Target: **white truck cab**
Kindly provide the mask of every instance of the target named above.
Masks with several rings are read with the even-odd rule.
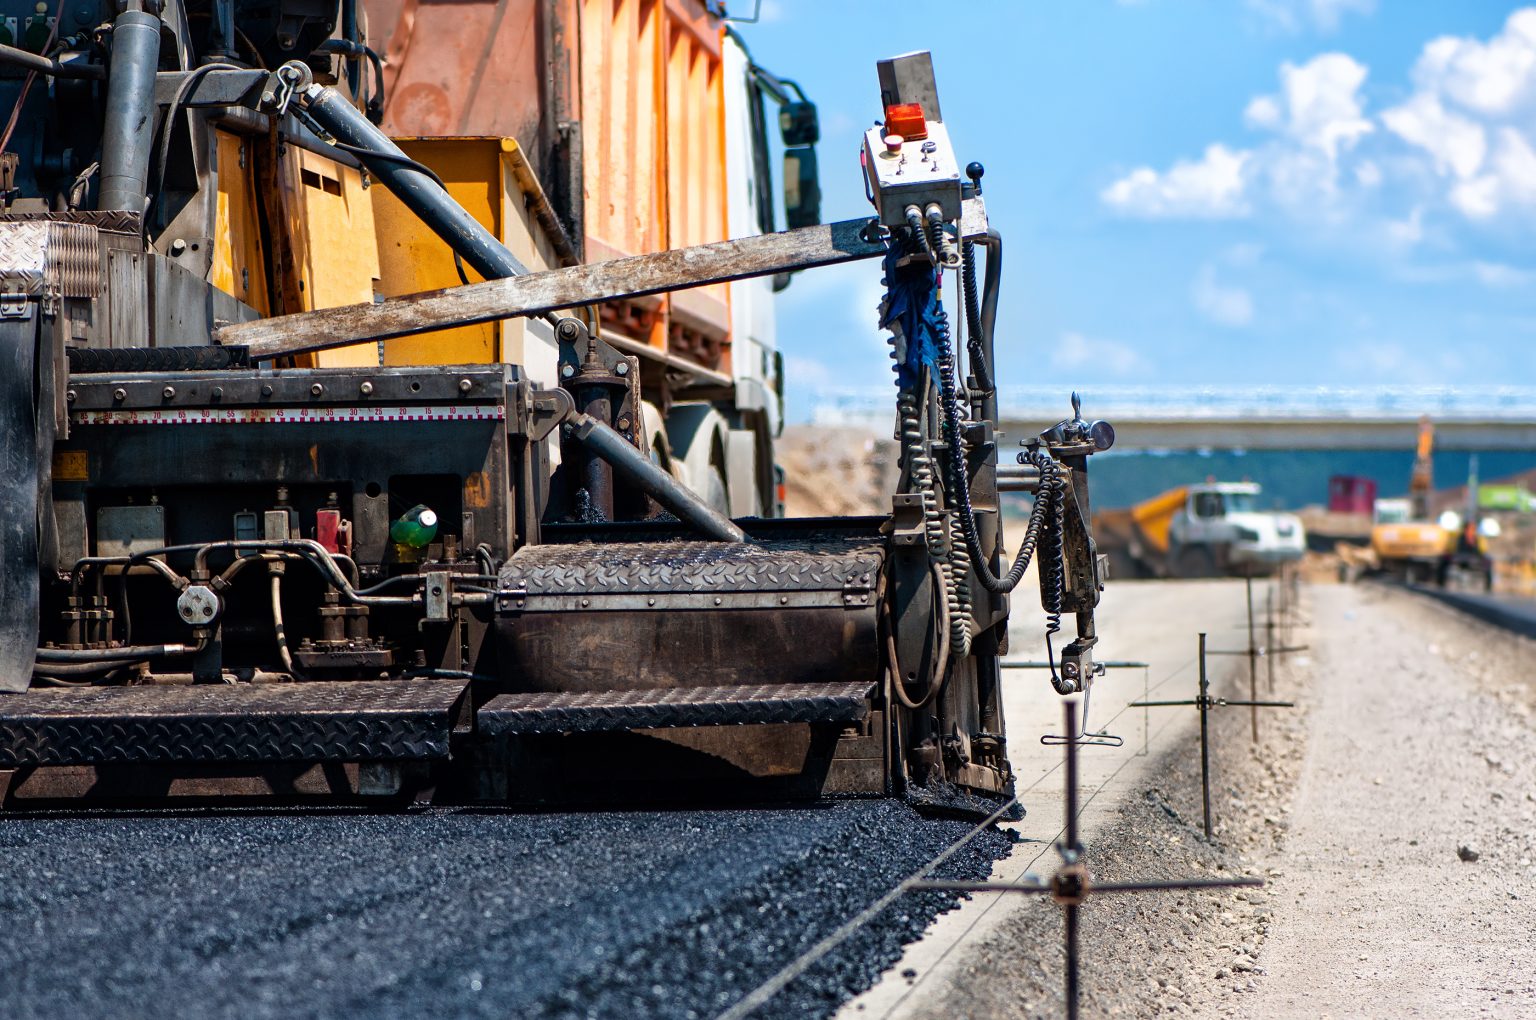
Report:
[[[1260,511],[1257,504],[1262,487],[1252,482],[1209,482],[1189,486],[1186,504],[1169,525],[1170,543],[1176,560],[1198,558],[1208,560],[1197,573],[1209,573],[1211,568],[1243,571],[1266,572],[1283,563],[1299,560],[1305,551],[1305,532],[1299,518],[1292,514]]]

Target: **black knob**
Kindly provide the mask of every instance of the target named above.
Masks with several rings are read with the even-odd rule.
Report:
[[[975,193],[978,195],[982,194],[981,179],[985,172],[984,166],[979,162],[973,161],[966,166],[965,171],[967,176],[971,181],[975,189]]]

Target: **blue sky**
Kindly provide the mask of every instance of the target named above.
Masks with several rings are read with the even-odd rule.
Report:
[[[945,116],[961,161],[983,161],[989,213],[1007,240],[1007,258],[998,339],[1004,385],[1217,385],[1530,384],[1536,376],[1536,7],[1468,0],[973,0],[957,3],[856,0],[763,0],[760,23],[738,26],[758,62],[799,82],[821,108],[823,216],[830,220],[865,214],[857,157],[861,128],[879,116],[875,60],[915,49],[932,50]],[[890,378],[876,318],[879,267],[868,263],[801,274],[779,301],[779,341],[788,363],[791,418],[807,416],[821,391],[877,388]]]

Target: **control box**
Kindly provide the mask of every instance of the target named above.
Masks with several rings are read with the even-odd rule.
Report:
[[[913,138],[890,133],[889,116],[887,125],[872,127],[866,132],[864,142],[864,165],[881,224],[892,227],[906,225],[906,208],[915,205],[922,215],[930,203],[937,203],[945,222],[957,222],[961,217],[962,200],[961,173],[944,124],[929,120],[923,122],[923,137]]]

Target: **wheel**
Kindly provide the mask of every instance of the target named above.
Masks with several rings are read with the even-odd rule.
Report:
[[[1175,557],[1175,576],[1182,579],[1194,579],[1218,577],[1218,568],[1215,555],[1208,546],[1191,546],[1182,548]]]
[[[711,507],[727,515],[731,513],[729,488],[726,478],[728,424],[718,410],[707,404],[683,404],[674,406],[666,421],[666,430],[673,461],[674,473],[708,502]]]

